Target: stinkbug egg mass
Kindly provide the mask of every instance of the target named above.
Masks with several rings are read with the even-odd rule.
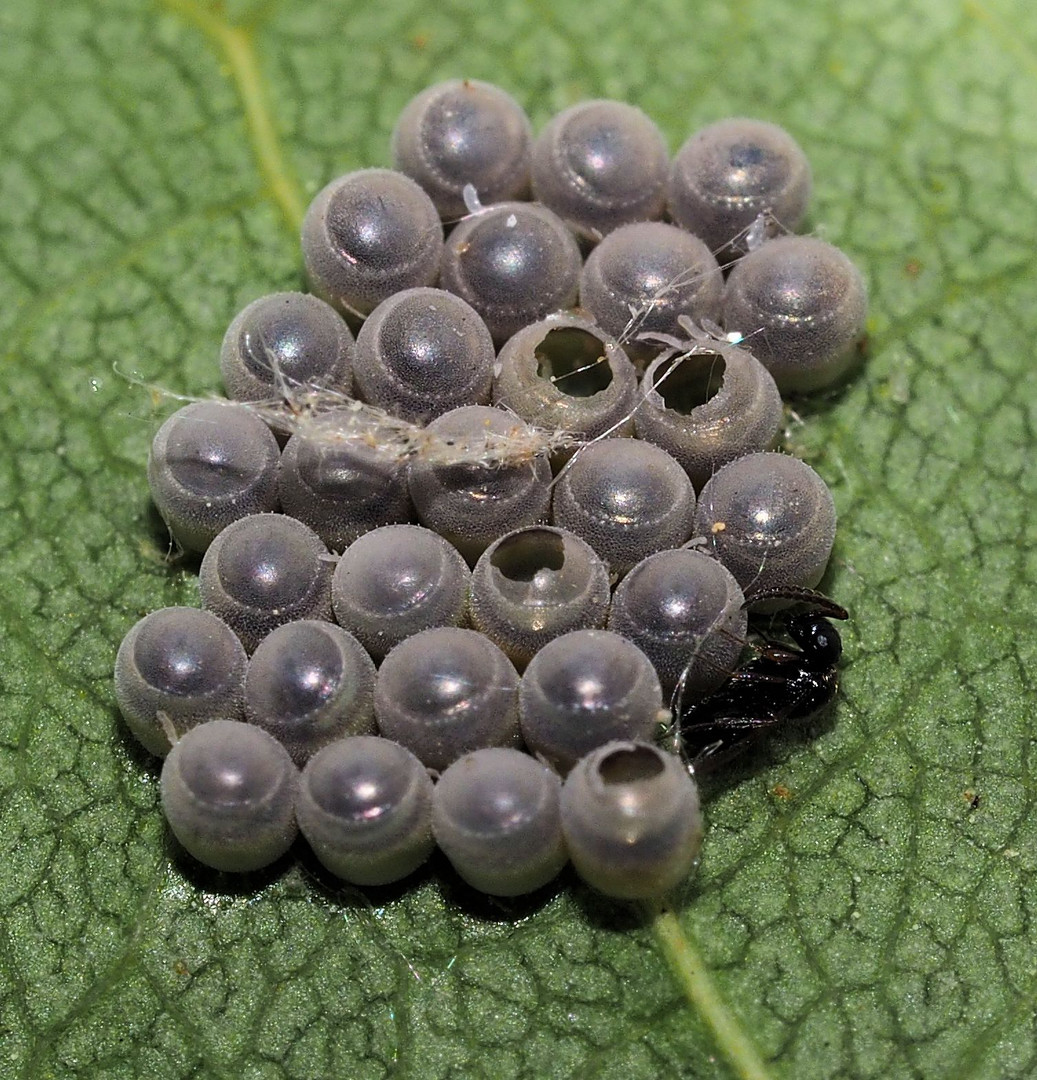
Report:
[[[202,609],[163,608],[131,628],[116,660],[116,697],[132,735],[164,761],[161,800],[174,835],[194,858],[221,871],[252,871],[284,856],[299,831],[331,874],[356,885],[385,884],[415,872],[437,842],[460,876],[476,889],[505,896],[542,888],[568,860],[592,887],[617,898],[649,897],[682,881],[697,860],[702,828],[695,773],[757,732],[805,715],[834,696],[838,648],[816,645],[846,611],[815,593],[834,541],[835,508],[821,477],[802,462],[779,452],[783,391],[810,392],[845,379],[859,356],[867,301],[862,277],[843,252],[814,238],[787,235],[807,214],[812,175],[799,144],[774,124],[742,119],[713,123],[690,136],[670,164],[662,134],[636,106],[600,100],[572,104],[534,136],[521,105],[491,84],[456,79],[426,89],[404,109],[391,140],[396,169],[368,168],[333,179],[315,196],[302,229],[302,256],[312,293],[276,292],[248,303],[213,349],[231,402],[199,401],[178,410],[156,433],[148,465],[153,500],[180,550],[201,558]],[[779,694],[754,689],[768,660],[743,660],[749,604],[809,603],[813,614],[784,617],[798,648],[785,648]]]

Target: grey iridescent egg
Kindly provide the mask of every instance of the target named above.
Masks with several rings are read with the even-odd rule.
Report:
[[[738,457],[770,449],[778,438],[784,414],[781,398],[773,378],[762,364],[745,349],[718,343],[696,347],[692,352],[653,361],[646,370],[642,383],[643,399],[634,417],[637,436],[663,448],[676,459],[698,491],[719,468]]]
[[[486,549],[473,570],[470,603],[472,624],[502,649],[521,672],[537,652],[552,639],[574,630],[604,626],[610,599],[608,568],[592,548],[576,535],[558,527],[531,526],[506,534]]]
[[[619,343],[589,320],[562,313],[534,323],[513,334],[499,352],[493,390],[494,402],[511,410],[537,428],[568,433],[576,439],[589,440],[606,434],[620,436],[632,434],[637,388],[636,370]],[[570,455],[563,453],[555,456],[558,464]]]
[[[786,130],[764,121],[734,117],[709,125],[691,136],[679,150],[673,162],[668,185],[668,212],[679,225],[702,238],[712,250],[734,256],[747,250],[744,233],[762,212],[769,212],[785,230],[794,231],[804,217],[812,189],[811,169],[803,151]]]
[[[435,626],[459,625],[465,621],[471,571],[457,550],[444,538],[426,528],[407,524],[379,528],[362,536],[346,549],[338,562],[332,580],[332,603],[337,622],[355,636],[377,662],[405,638]]]
[[[669,158],[665,142],[656,124],[642,110],[620,101],[592,100],[578,103],[555,116],[539,135],[533,147],[532,180],[535,197],[556,213],[582,237],[595,240],[624,224],[661,218],[665,203]]]
[[[648,739],[654,735],[662,718],[668,715],[664,708],[659,679],[649,659],[631,641],[609,630],[591,629],[574,631],[551,640],[533,657],[522,677],[519,692],[520,725],[527,748],[564,774],[576,761],[595,747],[619,738]]]
[[[731,272],[724,295],[723,320],[726,329],[750,338],[753,352],[770,371],[781,392],[810,392],[835,384],[848,373],[856,361],[867,314],[867,290],[861,274],[849,258],[836,247],[812,236],[790,236],[771,239],[742,259]]]
[[[228,626],[208,611],[184,607],[165,607],[146,616],[135,624],[121,643],[115,663],[115,692],[118,705],[130,731],[149,752],[164,757],[171,747],[169,727],[178,734],[192,726],[215,718],[236,719],[241,717],[247,656],[238,638]]]
[[[522,109],[510,95],[492,84],[472,79],[455,79],[435,84],[421,92],[405,106],[394,128],[391,143],[394,166],[414,179],[428,194],[444,219],[460,218],[467,212],[462,189],[470,184],[484,204],[524,197],[528,189],[532,135],[529,121]]]
[[[468,217],[455,227],[444,246],[440,285],[462,297],[482,316],[495,341],[501,344],[526,325],[556,311],[570,307],[576,300],[581,263],[580,251],[569,230],[557,216],[539,204],[504,201]]]
[[[442,227],[435,206],[418,184],[404,174],[386,169],[366,169],[340,176],[320,191],[309,206],[302,227],[302,252],[313,291],[340,309],[361,316],[368,314],[383,300],[402,289],[435,284],[443,245]]]
[[[230,523],[250,514],[276,510],[278,503],[276,474],[280,451],[276,439],[266,425],[243,404],[199,400],[174,412],[161,426],[152,443],[148,461],[148,481],[154,503],[178,543],[187,551],[203,553],[218,533]]]
[[[505,531],[547,520],[551,496],[551,475],[549,463],[541,453],[531,457],[516,454],[515,464],[503,463],[500,458],[483,460],[466,453],[463,460],[440,462],[427,457],[414,460],[409,464],[409,491],[421,523],[448,539],[472,565],[487,547]],[[486,406],[469,406],[456,409],[432,421],[425,430],[444,446],[456,446],[467,441],[474,446],[491,435],[502,445],[508,441],[518,448],[529,439],[529,428],[521,419],[502,410]]]
[[[433,785],[427,770],[413,754],[395,742],[372,736],[352,736],[328,744],[309,760],[301,775],[297,810],[298,826],[320,862],[335,875],[351,883],[364,886],[384,885],[405,878],[426,860],[434,848],[431,826]]]
[[[271,733],[284,745],[297,765],[302,766],[314,752],[336,739],[351,735],[372,734],[376,730],[373,705],[375,665],[360,643],[350,633],[326,621],[303,619],[276,628],[260,642],[251,658],[245,680],[245,719]]]
[[[645,742],[619,741],[600,746],[583,758],[567,776],[561,795],[562,825],[571,861],[581,878],[600,892],[619,899],[644,899],[660,896],[683,881],[697,864],[703,829],[697,786],[679,758]]]
[[[168,822],[179,843],[198,861],[217,870],[236,872],[254,871],[270,864],[286,852],[297,834],[295,807],[299,775],[286,750],[270,734],[250,724],[228,720],[214,720],[190,729],[172,748],[164,761],[161,778],[161,803]]]
[[[333,563],[324,544],[312,530],[293,518],[279,514],[263,514],[246,517],[223,530],[207,551],[200,568],[199,585],[203,606],[224,620],[237,634],[249,654],[270,631],[285,623],[304,618],[331,619],[330,586]]]
[[[824,574],[834,541],[837,517],[832,496],[822,478],[805,462],[785,454],[759,453],[740,458],[721,469],[702,489],[695,521],[695,532],[706,537],[714,554],[731,572],[747,595],[772,588],[815,587]]]
[[[641,559],[661,549],[679,546],[690,538],[695,511],[695,492],[686,473],[671,456],[657,446],[631,439],[610,439],[585,446],[574,456],[557,479],[553,500],[553,523],[582,537],[608,564],[613,575],[622,576]]]
[[[358,335],[355,374],[358,395],[365,401],[404,419],[422,424],[441,414],[463,405],[486,404],[490,399],[495,351],[489,331],[479,314],[460,297],[440,289],[418,288],[398,292],[381,303],[365,322]]]
[[[698,324],[704,320],[719,321],[724,279],[716,259],[700,239],[672,225],[660,222],[641,222],[623,226],[610,233],[588,256],[580,278],[580,303],[606,332],[618,339],[632,358],[641,359],[658,353],[658,346],[640,339],[641,333],[680,334],[679,316],[686,315]]]
[[[310,526],[331,550],[341,551],[361,535],[380,526],[411,521],[416,515],[408,493],[406,466],[395,448],[361,436],[355,422],[355,414],[344,408],[330,409],[287,440],[278,468],[278,490],[283,511]]]
[[[440,626],[417,634],[399,643],[381,663],[375,689],[375,708],[380,734],[409,748],[427,767],[441,771],[466,752],[489,746],[511,746],[519,743],[518,708],[518,675],[508,658],[484,636],[472,630]]]
[[[491,895],[512,896],[530,893],[551,881],[568,861],[562,833],[559,806],[560,781],[557,775],[534,759],[514,749],[490,748],[471,752],[453,763],[441,776],[433,792],[433,830],[436,841],[459,875],[472,887]]]
[[[668,697],[680,681],[684,700],[690,702],[702,697],[726,681],[737,664],[746,640],[747,619],[743,594],[735,578],[715,557],[700,551],[683,548],[656,553],[636,565],[616,588],[609,614],[609,628],[635,643],[652,662]]]
[[[328,304],[314,296],[297,292],[280,292],[261,297],[251,302],[234,318],[224,337],[220,359],[222,376],[229,397],[241,401],[278,400],[301,388],[326,388],[347,396],[351,391],[354,348],[353,335],[341,315]]]

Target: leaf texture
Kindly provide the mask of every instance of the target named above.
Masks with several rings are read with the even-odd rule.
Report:
[[[739,3],[520,1],[498,5],[321,2],[151,6],[127,0],[7,1],[0,13],[0,833],[0,1073],[13,1078],[564,1077],[1012,1078],[1037,1075],[1037,844],[1034,750],[1036,387],[1033,370],[1037,154],[1037,22],[1022,0],[927,4],[920,0],[745,0]],[[388,162],[388,135],[401,105],[428,82],[463,74],[502,83],[541,126],[553,112],[587,96],[629,99],[657,119],[674,150],[691,130],[725,115],[756,115],[788,126],[812,159],[817,189],[808,227],[844,248],[864,270],[872,294],[868,366],[843,393],[804,409],[787,442],[831,483],[841,520],[826,590],[851,609],[843,682],[833,721],[811,737],[779,741],[705,790],[709,827],[701,869],[668,917],[601,901],[569,877],[529,902],[496,904],[463,889],[441,861],[407,887],[361,894],[333,887],[304,859],[233,886],[186,863],[167,838],[157,804],[156,766],[133,748],[114,707],[110,673],[118,641],[138,617],[164,604],[198,602],[195,575],[164,564],[165,538],[149,505],[143,461],[166,408],[118,371],[191,395],[218,391],[218,343],[233,314],[260,293],[302,286],[298,210],[334,174]]]

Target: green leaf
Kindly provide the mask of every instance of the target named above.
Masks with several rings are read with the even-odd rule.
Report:
[[[746,0],[742,4],[543,0],[494,5],[323,2],[150,6],[129,0],[6,1],[0,13],[0,641],[0,1074],[14,1078],[547,1077],[1029,1077],[1037,1073],[1037,794],[1032,777],[1037,393],[1033,373],[1037,152],[1037,26],[1024,0],[933,4],[918,0]],[[691,129],[727,114],[754,114],[787,125],[813,160],[817,192],[809,226],[849,251],[871,285],[870,356],[864,373],[836,399],[807,407],[789,442],[830,481],[842,520],[826,590],[850,608],[844,681],[833,723],[813,739],[780,741],[705,791],[710,826],[701,869],[672,911],[639,911],[597,899],[570,878],[533,902],[497,904],[473,896],[438,862],[414,886],[366,894],[331,890],[303,864],[231,888],[176,856],[157,810],[155,765],[134,750],[114,711],[110,669],[119,640],[137,618],[162,604],[197,602],[195,577],[163,563],[164,541],[148,503],[143,461],[164,407],[114,369],[193,395],[218,390],[217,349],[228,320],[254,296],[302,284],[295,223],[309,196],[337,172],[387,162],[387,137],[400,106],[427,82],[461,73],[503,83],[541,125],[554,110],[590,95],[633,100],[660,121],[674,149]]]

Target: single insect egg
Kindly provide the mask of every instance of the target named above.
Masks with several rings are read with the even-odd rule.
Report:
[[[230,523],[251,514],[277,509],[278,503],[276,474],[280,451],[276,439],[266,425],[245,406],[230,402],[198,401],[177,410],[162,424],[152,443],[147,466],[151,497],[177,543],[187,551],[203,553],[218,533]]]
[[[566,778],[561,795],[561,821],[571,861],[581,878],[603,894],[620,899],[643,899],[659,896],[683,881],[697,863],[703,830],[697,786],[679,758],[645,742],[616,741],[594,749],[575,766]]]
[[[149,752],[164,757],[171,745],[168,727],[180,732],[202,722],[217,718],[237,719],[241,716],[247,658],[239,639],[227,625],[208,611],[185,607],[164,607],[144,617],[129,631],[118,650],[114,674],[116,701],[129,729]],[[159,712],[167,718],[167,724],[160,719]]]
[[[809,392],[834,384],[848,372],[856,360],[867,314],[867,292],[862,276],[848,257],[838,248],[814,237],[789,236],[770,240],[742,259],[731,272],[724,295],[723,318],[726,329],[751,338],[753,352],[769,369],[781,392]]]
[[[661,218],[665,204],[669,159],[666,144],[658,128],[642,110],[621,101],[591,100],[574,105],[553,118],[533,144],[532,180],[535,197],[562,218],[582,238],[596,240],[623,224]]]
[[[231,524],[217,537],[202,560],[198,582],[203,606],[224,620],[237,634],[250,654],[267,634],[282,624],[305,618],[331,619],[330,582],[333,567],[326,548],[315,533],[299,521],[282,514],[257,514]]]
[[[732,574],[714,557],[697,550],[683,548],[655,553],[638,563],[617,586],[609,616],[608,628],[634,642],[652,662],[668,698],[680,682],[682,695],[690,701],[703,696],[726,681],[736,666],[746,640],[747,619],[742,591]]]
[[[245,681],[245,718],[268,731],[286,747],[296,764],[302,767],[313,753],[333,740],[352,735],[372,734],[376,729],[373,706],[375,664],[355,637],[329,622],[305,619],[279,626],[260,642],[250,661]]]
[[[472,184],[481,200],[485,204],[524,197],[528,190],[532,136],[530,122],[517,102],[500,88],[475,79],[443,81],[422,91],[405,106],[394,129],[390,143],[395,167],[415,180],[428,193],[442,218],[459,218],[467,213],[462,189]]]
[[[571,306],[576,300],[581,261],[579,249],[569,230],[555,214],[538,204],[505,201],[465,218],[452,232],[444,248],[440,285],[462,297],[483,317],[495,341],[501,344],[523,327],[555,311]]]
[[[695,510],[695,492],[686,473],[671,456],[657,446],[631,439],[609,439],[582,447],[559,476],[554,493],[552,523],[580,535],[609,565],[611,574],[619,578],[645,556],[662,549],[680,546],[691,537]]]
[[[658,352],[658,346],[639,340],[642,333],[679,334],[678,316],[685,315],[696,321],[719,320],[724,279],[714,256],[699,238],[675,226],[660,222],[639,222],[620,227],[609,234],[588,256],[580,280],[580,303],[606,332],[618,339],[632,358],[643,359]]]
[[[671,169],[668,188],[668,211],[675,222],[704,240],[710,248],[731,258],[747,250],[743,235],[760,213],[769,212],[789,232],[796,229],[804,217],[812,189],[811,168],[801,148],[788,133],[776,125],[753,119],[735,118],[713,123],[691,136],[678,151]]]
[[[331,550],[341,551],[364,533],[381,526],[412,521],[416,514],[407,489],[407,469],[396,449],[364,438],[357,428],[355,414],[345,408],[329,409],[287,441],[279,463],[277,481],[282,510],[311,527]]]
[[[534,426],[546,430],[563,431],[583,441],[607,434],[619,436],[632,434],[637,384],[636,370],[617,341],[588,320],[565,314],[552,316],[526,327],[510,338],[499,352],[493,392],[494,402],[509,409]],[[571,453],[559,452],[555,458],[557,464],[563,463]]]
[[[506,534],[486,549],[473,569],[470,602],[472,624],[498,645],[521,672],[542,646],[568,631],[603,626],[608,612],[610,594],[608,569],[591,547],[574,534],[558,528],[531,526]]]
[[[519,741],[518,712],[518,675],[510,661],[492,642],[474,630],[438,626],[405,639],[386,656],[378,673],[375,690],[375,709],[380,733],[410,749],[427,767],[441,771],[463,754],[487,746],[517,745]]]
[[[359,316],[366,315],[391,294],[407,288],[435,284],[443,245],[442,227],[436,209],[424,191],[411,178],[388,169],[366,169],[340,176],[320,191],[309,206],[302,227],[302,247],[306,268],[314,292],[339,308]]]
[[[336,876],[356,885],[377,886],[401,880],[423,864],[434,848],[431,826],[433,785],[427,770],[413,754],[392,740],[362,735],[340,739],[319,750],[307,763],[301,775],[297,809],[298,826],[321,864]]]
[[[463,405],[486,404],[490,399],[495,351],[489,331],[479,314],[460,297],[440,289],[418,288],[402,291],[380,303],[359,331],[354,369],[358,393],[363,400],[411,422],[424,424],[436,416]]]
[[[836,514],[833,498],[822,478],[805,462],[781,453],[759,453],[740,458],[723,467],[702,489],[695,521],[695,532],[707,538],[715,555],[730,570],[746,594],[790,587],[815,587],[823,576],[835,538]]]
[[[561,781],[556,774],[520,750],[490,747],[472,752],[455,761],[441,776],[433,791],[432,829],[437,843],[460,876],[475,889],[496,896],[514,896],[529,893],[550,882],[568,861],[560,823],[559,800]]]
[[[659,679],[648,657],[629,640],[605,629],[577,630],[551,640],[531,660],[522,677],[519,692],[520,727],[527,747],[564,774],[590,749],[618,738],[649,739],[668,714],[664,708]]]
[[[335,309],[315,296],[296,292],[281,292],[261,297],[245,307],[232,321],[224,337],[220,359],[222,376],[229,397],[239,401],[261,401],[282,398],[300,387],[325,387],[348,396],[351,390],[354,340],[348,325]]]
[[[199,862],[220,871],[247,872],[265,867],[287,852],[297,834],[295,807],[299,774],[285,748],[267,732],[247,723],[218,719],[192,728],[177,741],[165,759],[161,775],[161,800],[164,813],[177,841]]]
[[[549,463],[542,454],[507,465],[491,455],[481,461],[475,451],[456,463],[417,458],[409,464],[409,491],[421,523],[448,539],[472,565],[487,547],[504,532],[546,520],[551,499]],[[454,446],[486,440],[518,444],[528,439],[528,426],[520,419],[500,409],[484,406],[465,406],[440,416],[427,425],[426,433]]]
[[[698,491],[721,466],[745,454],[769,450],[777,440],[783,417],[783,406],[777,386],[767,369],[746,350],[717,342],[680,355],[655,359],[646,370],[642,383],[643,399],[634,417],[637,436],[668,451],[683,468]]]
[[[395,525],[376,529],[357,539],[340,557],[332,578],[332,600],[336,621],[355,636],[377,662],[402,640],[434,626],[459,625],[465,621],[471,571],[457,550],[442,537],[426,528],[410,525]]]

